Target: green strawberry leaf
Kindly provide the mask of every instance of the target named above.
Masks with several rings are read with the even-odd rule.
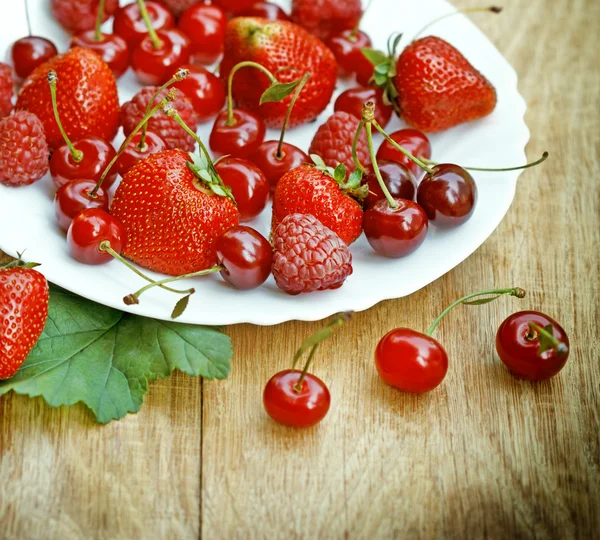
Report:
[[[356,189],[360,187],[362,181],[363,175],[363,174],[359,169],[355,169],[351,174],[348,179],[348,180],[345,185],[350,189]]]
[[[260,99],[260,105],[269,102],[277,102],[281,101],[291,94],[292,94],[300,82],[300,80],[298,80],[288,83],[275,83],[268,88],[262,95]]]
[[[375,66],[374,71],[376,73],[384,75],[388,75],[392,65],[392,64],[389,60],[387,61],[382,63]]]
[[[232,350],[230,339],[218,329],[154,320],[128,314],[94,303],[52,286],[50,296],[48,320],[40,339],[22,366],[12,379],[0,382],[0,396],[10,391],[31,396],[42,396],[50,406],[55,407],[83,402],[92,410],[98,422],[105,423],[139,410],[150,381],[169,376],[176,368],[190,375],[214,379],[225,379],[229,373]]]
[[[310,157],[315,165],[319,168],[322,169],[326,169],[327,167],[325,163],[321,157],[317,154],[311,154]]]
[[[389,61],[389,57],[384,53],[378,50],[370,48],[364,48],[360,50],[364,56],[375,66],[377,66],[381,64]]]
[[[345,179],[346,175],[346,168],[344,164],[343,163],[339,163],[335,169],[334,172],[333,176],[335,181],[336,180],[338,183],[342,183]]]

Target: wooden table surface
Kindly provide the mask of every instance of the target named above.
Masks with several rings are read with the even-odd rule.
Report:
[[[62,539],[167,538],[583,538],[598,535],[600,524],[600,396],[599,295],[600,77],[597,40],[600,33],[599,0],[505,0],[502,16],[476,15],[476,21],[519,72],[521,91],[529,105],[526,119],[533,135],[527,152],[532,158],[549,149],[551,161],[522,175],[515,203],[495,233],[474,255],[446,276],[407,299],[385,302],[359,315],[322,348],[316,371],[330,385],[334,404],[326,420],[315,429],[294,432],[267,419],[260,403],[263,386],[274,372],[287,366],[294,348],[319,324],[291,323],[269,329],[244,325],[228,328],[236,349],[231,379],[215,384],[179,375],[153,384],[140,413],[101,428],[83,406],[53,410],[41,400],[12,395],[0,399],[0,538]],[[423,329],[444,306],[460,295],[492,286],[523,286],[529,293],[525,300],[505,299],[485,307],[457,309],[440,327],[437,337],[447,348],[452,366],[441,388],[426,396],[401,394],[379,382],[372,363],[374,345],[385,332],[400,325]],[[510,312],[529,308],[542,310],[560,321],[570,334],[573,350],[564,372],[548,382],[533,384],[512,378],[496,357],[494,346],[495,329]],[[481,0],[460,0],[460,7],[481,5]]]

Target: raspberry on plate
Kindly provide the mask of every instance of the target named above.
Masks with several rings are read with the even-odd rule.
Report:
[[[0,62],[0,119],[10,114],[13,108],[12,101],[14,93],[14,80],[12,68],[8,65]]]
[[[32,113],[25,111],[19,111],[0,120],[0,182],[6,185],[13,186],[28,185],[42,178],[48,170],[49,151],[41,121]]]
[[[90,30],[94,27],[98,14],[99,0],[51,0],[51,12],[55,19],[68,31],[74,33]],[[105,22],[118,9],[119,0],[106,0],[104,8],[104,14],[103,18]]]
[[[292,214],[285,217],[273,232],[274,253],[272,270],[277,286],[288,294],[294,295],[305,292],[339,288],[352,272],[352,256],[346,244],[332,231],[323,225],[312,215]]]

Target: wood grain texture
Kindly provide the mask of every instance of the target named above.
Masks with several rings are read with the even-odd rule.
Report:
[[[17,538],[391,538],[589,538],[600,529],[600,343],[598,339],[600,247],[600,75],[596,37],[600,31],[600,3],[596,0],[505,0],[506,13],[498,17],[477,16],[477,22],[519,72],[521,92],[528,102],[527,122],[534,135],[527,151],[532,158],[549,149],[552,158],[544,167],[523,173],[515,202],[497,231],[475,254],[449,274],[408,299],[385,302],[356,317],[323,347],[315,371],[330,384],[334,404],[328,418],[314,430],[292,431],[267,420],[261,406],[261,392],[270,375],[285,367],[302,338],[320,325],[291,322],[271,329],[240,325],[229,329],[236,351],[231,379],[218,383],[202,382],[180,375],[153,384],[141,413],[104,427],[97,427],[83,408],[51,409],[41,401],[12,395],[0,399],[0,538]],[[489,306],[457,310],[440,326],[438,337],[448,350],[452,367],[442,387],[427,396],[403,395],[379,383],[372,364],[373,347],[385,332],[399,325],[424,329],[441,308],[464,293],[491,286],[519,285],[530,292],[525,300],[505,299]],[[497,359],[493,345],[496,327],[512,311],[537,308],[560,320],[570,334],[573,350],[565,371],[551,381],[535,385],[512,378]],[[479,0],[461,0],[460,7],[481,5]]]

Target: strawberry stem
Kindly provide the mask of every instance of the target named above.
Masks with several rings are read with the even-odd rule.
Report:
[[[507,168],[489,168],[473,167],[461,166],[465,169],[474,171],[493,172],[503,172],[519,170],[525,169],[529,168],[534,167],[544,162],[548,157],[549,153],[545,151],[542,156],[542,157],[535,161],[522,166],[511,167]],[[425,163],[429,165],[436,166],[438,165],[438,163],[422,157],[420,159]]]
[[[298,84],[294,93],[291,101],[288,108],[284,121],[281,132],[279,142],[275,156],[275,158],[279,160],[283,158],[282,149],[287,128],[288,123],[291,116],[292,111],[297,100],[303,88],[311,76],[310,72],[306,72]]]
[[[398,208],[398,203],[394,199],[390,193],[381,175],[377,162],[376,155],[374,149],[372,137],[372,123],[368,121],[365,124],[365,128],[370,155],[372,163],[373,170],[377,178],[379,184],[391,208],[395,209]]]
[[[162,42],[158,36],[152,25],[144,0],[137,0],[138,8],[139,6],[140,13],[147,27],[150,39],[154,48],[158,49],[162,46]]]
[[[100,42],[102,39],[102,33],[101,28],[103,21],[104,16],[104,12],[105,0],[99,0],[97,19],[96,19],[94,39],[96,42]]]
[[[434,19],[429,22],[422,28],[416,33],[412,41],[416,40],[419,36],[423,34],[427,29],[441,21],[459,14],[464,14],[482,12],[489,12],[499,14],[504,9],[501,7],[495,6],[481,7],[469,8],[452,12],[441,16]]]
[[[57,104],[56,89],[58,77],[54,70],[49,70],[47,78],[50,88],[53,112],[57,125],[62,136],[71,153],[72,158],[77,164],[83,159],[84,155],[82,151],[75,149],[64,129],[59,116]]]

